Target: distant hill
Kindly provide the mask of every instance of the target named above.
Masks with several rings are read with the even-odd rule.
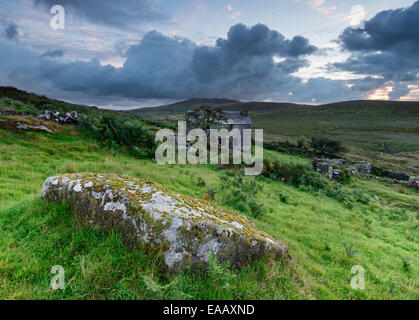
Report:
[[[247,110],[250,112],[265,112],[305,106],[308,105],[301,105],[290,103],[280,103],[258,102],[243,102],[235,100],[225,99],[213,99],[201,98],[203,99],[195,98],[168,105],[158,106],[159,107],[144,108],[127,111],[127,113],[140,115],[157,117],[164,116],[173,116],[187,113],[186,111],[195,109],[203,105],[222,108],[223,110],[230,111],[238,111]]]
[[[147,108],[143,108],[126,111],[126,113],[137,115],[161,118],[179,117],[185,114],[188,110],[192,110],[204,105],[207,106],[217,107],[227,111],[238,111],[247,110],[251,113],[266,113],[287,110],[303,110],[307,109],[322,111],[330,111],[337,110],[342,108],[346,109],[350,108],[351,110],[369,108],[378,109],[382,108],[386,110],[392,109],[397,110],[403,109],[416,110],[419,106],[419,102],[382,101],[368,100],[362,100],[341,102],[319,105],[313,105],[289,103],[263,102],[245,102],[227,99],[222,99],[195,98],[179,102],[173,104]]]

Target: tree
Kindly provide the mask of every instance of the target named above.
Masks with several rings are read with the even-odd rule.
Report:
[[[215,108],[207,106],[202,106],[187,114],[186,119],[188,130],[195,128],[199,128],[205,130],[208,135],[210,129],[218,129],[222,128],[222,122],[228,120],[223,110],[219,108]]]

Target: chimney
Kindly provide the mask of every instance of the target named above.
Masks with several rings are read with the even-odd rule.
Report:
[[[244,110],[242,111],[241,112],[241,116],[248,116],[248,110]]]

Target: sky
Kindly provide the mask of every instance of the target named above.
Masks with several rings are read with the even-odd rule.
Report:
[[[227,98],[245,101],[267,101],[317,104],[360,99],[419,101],[419,1],[405,0],[145,0],[0,0],[0,85],[8,85],[62,100],[107,108],[124,109],[154,106],[192,98]],[[62,11],[50,10],[56,4],[64,9],[63,15],[56,15]]]

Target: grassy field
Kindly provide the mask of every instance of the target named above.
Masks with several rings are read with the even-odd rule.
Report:
[[[332,105],[307,108],[302,108],[255,113],[251,115],[255,127],[265,129],[265,140],[288,140],[293,141],[302,137],[308,140],[312,137],[331,137],[342,142],[348,150],[346,155],[351,158],[368,159],[375,163],[391,167],[395,170],[404,170],[413,174],[419,175],[419,106],[412,104],[401,105],[384,103],[380,105],[374,104],[354,104],[348,103],[348,106]]]
[[[264,129],[265,141],[295,141],[302,138],[308,141],[314,137],[326,137],[341,141],[348,151],[344,155],[351,159],[368,160],[396,171],[406,171],[413,175],[419,175],[419,103],[409,102],[375,101],[354,101],[316,106],[301,105],[281,103],[245,102],[217,99],[193,99],[171,105],[152,108],[147,108],[130,111],[132,113],[162,119],[184,119],[185,112],[206,104],[222,108],[229,111],[248,110],[252,119],[254,128]]]
[[[60,173],[87,172],[122,174],[161,183],[179,192],[204,198],[207,189],[198,186],[198,176],[215,189],[219,186],[222,171],[213,166],[195,166],[185,165],[159,166],[151,160],[138,160],[123,152],[110,151],[71,127],[56,126],[54,135],[30,132],[14,133],[0,128],[0,299],[334,299],[419,299],[419,191],[380,181],[357,178],[345,187],[350,191],[361,190],[379,198],[368,204],[357,203],[351,209],[336,200],[321,194],[260,177],[256,180],[263,185],[263,192],[258,195],[267,213],[254,221],[260,229],[275,237],[289,247],[292,260],[287,262],[269,260],[256,262],[241,270],[231,270],[226,267],[217,266],[205,272],[191,271],[185,274],[168,275],[163,272],[161,256],[155,253],[136,251],[126,245],[118,231],[103,232],[91,228],[87,222],[77,219],[65,205],[44,204],[40,197],[41,187],[46,177]],[[61,265],[65,268],[66,290],[50,290],[51,268],[55,265]],[[350,285],[351,267],[359,264],[365,268],[366,290],[353,290]],[[307,159],[268,151],[266,156],[285,162],[309,163]],[[413,122],[401,123],[396,126],[414,127]],[[402,148],[412,142],[408,136],[407,142],[399,142]],[[247,214],[228,206],[226,208],[241,214]],[[281,201],[279,195],[284,195],[287,201]]]

